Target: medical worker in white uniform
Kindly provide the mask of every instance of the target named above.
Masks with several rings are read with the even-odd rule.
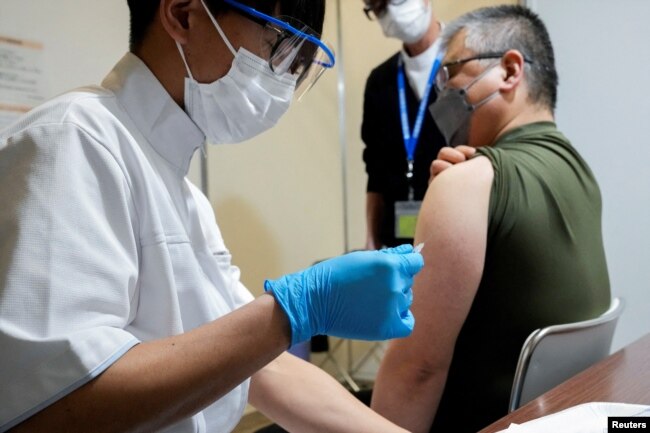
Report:
[[[367,409],[326,373],[284,352],[288,347],[318,334],[373,340],[407,336],[414,325],[410,311],[412,279],[422,266],[422,258],[410,245],[391,250],[350,253],[265,284],[266,294],[254,299],[240,281],[206,198],[185,178],[192,154],[205,143],[238,143],[274,126],[296,94],[312,85],[321,72],[334,64],[334,54],[320,39],[325,0],[136,0],[129,0],[132,28],[131,48],[100,85],[71,91],[36,108],[0,134],[0,430],[44,432],[229,432],[237,425],[247,401],[292,432],[391,432],[404,431]]]

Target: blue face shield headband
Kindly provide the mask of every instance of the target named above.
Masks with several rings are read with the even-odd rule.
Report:
[[[224,0],[225,3],[264,27],[257,55],[268,60],[271,70],[278,74],[290,73],[297,78],[296,95],[299,98],[311,88],[326,69],[332,68],[335,64],[335,56],[332,48],[326,43],[320,39],[320,35],[306,25],[291,17],[275,17],[265,14],[234,0]]]

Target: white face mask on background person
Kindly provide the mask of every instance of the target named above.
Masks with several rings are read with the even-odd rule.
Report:
[[[225,76],[211,83],[199,83],[193,77],[187,62],[181,45],[176,42],[189,76],[185,78],[185,92],[184,97],[185,111],[205,135],[208,142],[215,144],[238,143],[254,137],[273,127],[288,110],[296,88],[296,77],[288,73],[279,75],[272,71],[267,61],[240,47],[237,52],[227,38],[219,25],[206,7],[206,10],[217,30],[234,56],[231,68]]]
[[[385,36],[399,39],[405,43],[414,43],[421,39],[427,31],[431,23],[431,3],[427,0],[402,0],[404,1],[388,2],[385,12],[377,18]]]

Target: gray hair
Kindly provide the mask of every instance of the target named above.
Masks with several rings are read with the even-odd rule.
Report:
[[[553,112],[556,105],[558,80],[553,49],[547,29],[537,14],[522,6],[504,5],[493,7],[489,7],[466,13],[445,27],[441,36],[441,44],[445,51],[452,39],[460,32],[465,30],[465,47],[476,54],[505,52],[512,49],[519,51],[526,58],[525,69],[529,91],[529,98],[531,102],[548,108]]]

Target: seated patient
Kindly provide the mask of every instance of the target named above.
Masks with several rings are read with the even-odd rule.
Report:
[[[474,157],[440,172],[430,184],[418,219],[415,242],[424,242],[425,269],[415,279],[413,312],[417,321],[412,336],[391,343],[378,373],[371,407],[412,432],[474,433],[507,413],[510,392],[519,352],[528,334],[538,327],[593,318],[604,312],[610,304],[610,289],[601,231],[601,199],[599,188],[589,167],[554,123],[557,81],[553,50],[545,26],[535,14],[521,6],[500,6],[477,10],[463,16],[443,29],[442,42],[447,51],[437,82],[440,92],[430,111],[451,147],[465,143],[476,150]]]

